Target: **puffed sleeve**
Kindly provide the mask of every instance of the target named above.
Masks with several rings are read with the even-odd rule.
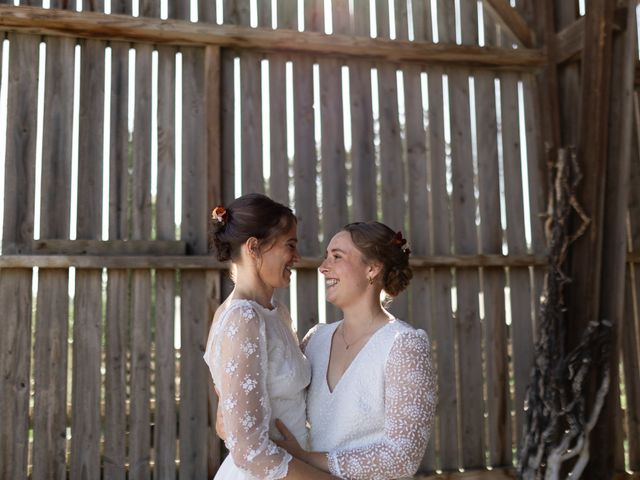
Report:
[[[245,306],[235,309],[226,316],[217,331],[216,346],[217,353],[214,368],[219,369],[214,376],[220,395],[219,401],[223,412],[223,425],[227,436],[225,443],[236,465],[251,477],[263,479],[279,479],[286,476],[291,455],[274,444],[269,437],[269,427],[271,414],[270,403],[266,386],[267,362],[267,352],[264,321],[252,307]]]
[[[396,338],[388,356],[385,366],[385,426],[383,440],[363,447],[328,452],[330,472],[339,477],[349,479],[388,479],[415,475],[425,451],[433,423],[437,399],[437,387],[432,365],[429,341],[424,331],[401,332]]]

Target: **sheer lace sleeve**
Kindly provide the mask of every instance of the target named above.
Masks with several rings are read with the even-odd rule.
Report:
[[[433,422],[437,397],[435,377],[432,366],[429,342],[424,331],[412,331],[399,334],[392,347],[385,366],[385,437],[379,442],[359,448],[329,452],[328,457],[330,470],[333,475],[349,479],[388,479],[414,475],[418,468],[426,447]]]
[[[236,465],[252,477],[263,479],[279,479],[286,476],[291,455],[274,444],[269,438],[269,428],[271,413],[270,404],[266,387],[267,353],[264,321],[251,306],[242,306],[229,313],[220,326],[216,341],[219,354],[217,364],[219,381],[215,382],[220,392],[220,404],[223,411],[223,423],[227,437],[225,442]]]

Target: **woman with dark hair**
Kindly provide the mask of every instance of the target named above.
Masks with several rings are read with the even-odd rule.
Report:
[[[308,362],[299,349],[297,338],[291,328],[291,318],[285,306],[273,300],[274,289],[288,285],[293,265],[300,259],[297,250],[297,219],[289,208],[259,194],[249,194],[238,198],[225,208],[220,206],[213,210],[213,238],[220,261],[231,261],[235,289],[215,313],[204,356],[209,367],[218,392],[226,445],[230,452],[214,478],[222,480],[249,479],[289,479],[330,478],[330,476],[295,458],[274,443],[270,438],[280,438],[274,424],[275,418],[281,418],[289,425],[291,438],[301,445],[307,445],[305,390],[310,380],[310,370]]]
[[[407,287],[412,276],[408,261],[409,251],[401,234],[378,222],[348,224],[331,239],[319,271],[325,276],[327,300],[341,309],[344,315],[343,321],[313,327],[302,342],[302,348],[312,366],[312,378],[307,397],[307,417],[310,424],[310,451],[302,447],[283,424],[277,424],[286,439],[276,443],[307,463],[341,478],[356,479],[389,479],[415,475],[425,451],[433,421],[437,396],[435,378],[432,368],[429,340],[424,330],[417,330],[392,315],[383,307],[382,292],[392,299]]]

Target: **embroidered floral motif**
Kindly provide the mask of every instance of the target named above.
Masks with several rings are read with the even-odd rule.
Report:
[[[257,349],[257,345],[253,342],[248,339],[247,339],[241,344],[241,349],[246,356],[248,357],[254,353]]]
[[[226,439],[225,442],[225,444],[229,450],[233,449],[236,445],[237,443],[237,439],[231,434],[229,434]]]
[[[230,375],[235,373],[238,367],[238,363],[234,360],[229,360],[225,366],[225,372]]]
[[[241,423],[244,428],[245,432],[247,432],[255,425],[256,421],[256,417],[248,413],[244,413],[246,414],[242,417]]]
[[[234,337],[237,333],[239,329],[239,327],[238,326],[231,324],[227,329],[226,333],[229,338],[230,338]]]
[[[242,310],[242,316],[245,320],[249,320],[254,318],[255,317],[255,313],[252,307],[243,307]]]
[[[244,378],[241,386],[245,393],[251,392],[257,385],[257,381],[248,375],[247,374]]]
[[[232,411],[236,406],[237,404],[237,400],[233,398],[228,398],[224,400],[223,405],[224,409],[228,411]]]

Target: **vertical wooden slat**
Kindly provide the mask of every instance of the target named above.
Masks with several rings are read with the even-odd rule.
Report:
[[[221,135],[222,139],[222,200],[223,204],[227,205],[235,198],[234,175],[234,157],[235,153],[234,142],[235,121],[234,106],[234,60],[236,53],[228,50],[224,50],[222,56],[222,72],[221,76],[222,88],[222,101],[221,112],[222,118],[221,122],[222,131]]]
[[[206,343],[208,322],[207,317],[208,306],[204,271],[181,271],[181,320],[179,437],[180,441],[180,478],[205,478],[207,474],[207,422],[201,421],[207,418],[207,394],[209,373],[202,359]],[[181,238],[188,243],[188,253],[203,254],[207,252],[207,200],[206,117],[203,100],[205,94],[204,83],[204,48],[183,48],[183,114],[182,167],[183,189]]]
[[[100,408],[102,309],[101,270],[97,269],[77,270],[73,326],[73,358],[71,472],[72,478],[95,478],[100,475]],[[102,199],[102,158],[104,103],[104,41],[86,40],[81,45],[81,51],[78,165],[78,200],[77,239],[101,239]]]
[[[484,466],[484,418],[482,352],[482,326],[480,322],[478,301],[479,285],[479,272],[474,269],[456,269],[458,354],[460,373],[462,462],[465,468],[478,468]],[[477,230],[475,223],[476,205],[474,198],[474,172],[471,131],[469,71],[465,69],[452,69],[449,73],[449,92],[451,115],[451,147],[453,192],[452,197],[452,206],[455,253],[465,255],[478,253]],[[472,45],[477,43],[477,12],[475,2],[460,2],[460,19],[463,44]]]
[[[415,41],[432,41],[432,28],[431,7],[430,2],[426,2],[422,0],[410,0],[412,8],[412,16],[414,32],[414,37]]]
[[[403,67],[405,97],[412,100],[405,102],[406,114],[406,140],[407,170],[412,173],[408,176],[408,204],[409,230],[407,235],[411,249],[413,255],[427,256],[429,252],[429,227],[432,223],[428,194],[426,135],[424,127],[424,115],[422,98],[421,75],[421,67],[412,65]],[[410,320],[413,326],[424,329],[432,336],[433,317],[431,316],[432,306],[430,274],[428,270],[420,269],[413,272],[414,276],[409,290],[411,315]],[[433,431],[428,446],[427,451],[421,463],[421,471],[432,471],[436,470],[435,449],[435,431]]]
[[[175,270],[156,270],[155,340],[155,389],[154,454],[155,466],[154,475],[158,478],[176,478],[176,442],[177,424],[175,368],[176,358],[174,346],[175,298]],[[157,216],[157,240],[175,240],[176,232],[174,216],[175,208],[175,61],[176,51],[174,47],[160,46],[158,50],[158,97],[157,116],[158,160],[156,212]]]
[[[456,387],[455,344],[455,334],[451,303],[451,292],[452,282],[450,268],[435,268],[431,269],[434,325],[432,336],[435,341],[439,399],[438,432],[438,446],[439,468],[443,470],[453,470],[458,468],[459,461],[458,436],[458,401]],[[451,253],[451,236],[449,206],[449,200],[447,190],[447,169],[445,151],[443,85],[443,68],[431,66],[428,70],[429,110],[428,145],[429,145],[428,166],[430,173],[430,202],[432,206],[432,222],[430,226],[432,244],[430,254],[435,255],[447,255]]]
[[[481,347],[482,331],[479,317],[478,300],[479,283],[478,272],[473,269],[456,269],[458,352],[460,375],[462,444],[462,460],[465,468],[478,468],[484,465],[484,445],[482,351]],[[462,69],[449,71],[449,94],[451,109],[451,136],[452,176],[453,188],[452,201],[455,253],[462,255],[477,254],[477,235],[475,223],[474,180],[470,130],[469,83],[469,71]]]
[[[198,0],[198,22],[202,22],[206,23],[215,24],[217,19],[217,15],[216,4],[217,2],[209,0]],[[173,3],[172,1],[167,3]]]
[[[241,157],[242,179],[242,194],[257,192],[258,193],[265,193],[264,182],[262,152],[262,134],[261,55],[250,52],[242,52],[240,56],[241,114]]]
[[[298,17],[297,0],[277,0],[277,29],[285,29],[298,30]]]
[[[350,102],[352,140],[351,159],[351,193],[352,201],[351,220],[368,221],[377,219],[376,206],[376,170],[374,158],[373,121],[371,75],[371,65],[369,61],[355,60],[349,62]],[[355,34],[359,36],[369,36],[370,20],[369,2],[355,2],[354,7],[354,22]]]
[[[258,2],[257,18],[258,26],[268,28],[272,28],[272,5],[271,0],[267,2]]]
[[[294,133],[295,151],[294,164],[295,186],[295,206],[299,222],[298,243],[300,254],[304,256],[318,254],[318,217],[316,197],[316,155],[314,135],[313,94],[313,65],[310,59],[302,57],[296,57],[293,64],[294,108]],[[310,328],[318,322],[317,274],[315,269],[298,270],[297,275],[298,337],[302,338]]]
[[[501,91],[503,155],[505,182],[505,196],[507,207],[507,240],[510,254],[523,254],[527,251],[524,228],[521,157],[520,152],[519,115],[517,85],[518,77],[514,74],[505,74],[500,77]],[[521,267],[509,268],[510,305],[512,317],[511,321],[514,377],[515,387],[516,437],[518,444],[522,434],[525,395],[533,360],[533,345],[531,299],[531,289],[528,269]]]
[[[333,236],[348,222],[346,171],[346,155],[344,147],[343,103],[342,80],[342,62],[334,59],[321,59],[319,63],[321,128],[322,194],[322,224],[324,243],[321,249],[325,247]],[[349,13],[348,2],[342,0],[333,3],[332,10],[333,32],[339,34],[351,34],[351,23]],[[341,315],[336,306],[326,303],[326,319],[327,323],[338,320]],[[318,4],[315,8],[321,8]]]
[[[207,173],[207,212],[222,201],[221,158],[221,49],[216,46],[209,46],[205,48],[204,69],[204,91],[206,106],[206,151]],[[221,442],[217,435],[215,428],[215,421],[218,405],[218,399],[213,386],[213,380],[208,374],[208,408],[209,418],[208,425],[207,478],[211,478],[221,462]],[[221,295],[221,271],[207,271],[205,275],[207,306],[207,324],[209,328],[215,312],[222,300]]]
[[[640,471],[640,383],[638,379],[638,372],[640,368],[640,269],[636,263],[626,265],[624,321],[621,334],[622,338],[622,361],[624,369],[626,399],[627,403],[626,416],[626,426],[629,454],[629,469],[633,471]],[[637,90],[634,95],[634,130],[632,138],[631,159],[629,173],[629,191],[626,222],[627,232],[627,251],[635,253],[640,251],[640,121],[640,104]]]
[[[36,312],[35,358],[34,374],[35,388],[34,423],[33,479],[66,478],[66,427],[68,318],[69,308],[68,285],[68,271],[63,269],[40,269],[38,277],[38,302]],[[46,239],[60,238],[68,240],[69,232],[73,98],[74,40],[49,38],[47,44],[43,130],[42,170],[40,237]]]
[[[9,70],[5,168],[3,238],[3,254],[12,253],[6,248],[9,243],[25,244],[33,239],[33,214],[35,179],[35,161],[38,64],[34,59],[38,58],[39,37],[10,33],[8,37],[10,44]],[[2,334],[0,342],[0,414],[3,420],[0,424],[0,478],[27,479],[28,435],[28,412],[30,388],[30,367],[32,302],[31,298],[32,278],[31,269],[0,270],[0,305],[7,306],[1,321]]]
[[[494,466],[511,464],[511,419],[509,403],[509,378],[507,336],[504,301],[505,272],[500,268],[486,268],[481,272],[484,303],[484,333],[487,397],[489,465]],[[502,253],[502,232],[500,222],[500,195],[497,135],[497,119],[494,74],[476,71],[474,75],[475,81],[475,99],[478,151],[478,173],[481,243],[480,253],[498,255]]]
[[[436,0],[437,16],[438,34],[439,43],[455,43],[456,39],[455,20],[455,9],[454,0]]]
[[[105,390],[104,472],[106,479],[125,479],[126,443],[125,439],[126,425],[125,401],[126,397],[126,331],[129,319],[129,298],[128,294],[129,276],[127,270],[111,269],[108,272],[105,338],[106,357]],[[129,47],[127,43],[111,42],[110,140],[109,179],[109,239],[125,239],[129,237],[129,217],[128,212],[130,183],[129,182],[128,97],[128,63]],[[126,10],[122,4],[111,6]]]
[[[380,195],[382,199],[382,221],[396,231],[405,231],[405,187],[406,165],[400,131],[396,66],[388,63],[381,63],[377,65],[378,75],[378,92],[380,132],[380,171],[381,176]],[[408,40],[408,30],[406,8],[406,2],[395,2],[395,22],[396,38],[403,40]],[[386,0],[377,2],[377,9],[378,37],[388,37],[390,32],[389,2]],[[402,319],[409,320],[408,296],[404,291],[392,303],[391,310],[396,316]]]
[[[223,22],[226,24],[230,24],[248,26],[250,25],[250,0],[223,0]]]
[[[146,270],[134,270],[132,274],[131,296],[132,308],[132,316],[130,330],[131,354],[129,443],[129,479],[150,479],[150,461],[151,449],[150,426],[151,322],[151,272]],[[135,79],[134,128],[132,138],[132,157],[133,181],[131,221],[131,238],[137,240],[149,239],[151,234],[151,197],[150,192],[151,170],[151,119],[152,45],[137,45],[135,54]]]

